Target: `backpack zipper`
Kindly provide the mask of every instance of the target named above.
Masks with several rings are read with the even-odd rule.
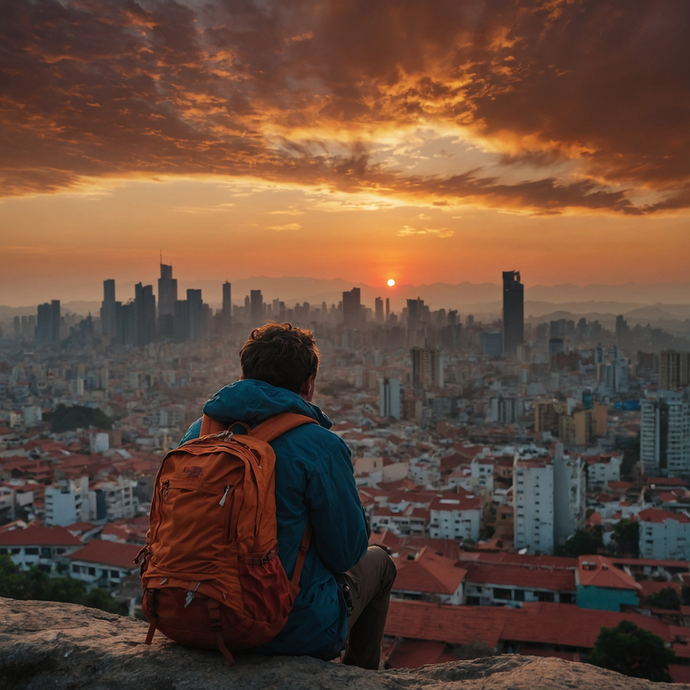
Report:
[[[219,504],[222,508],[225,505],[226,497],[231,487],[231,485],[227,485],[226,484],[224,493],[219,503]]]

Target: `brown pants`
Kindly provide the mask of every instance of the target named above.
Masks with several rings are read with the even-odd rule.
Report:
[[[349,587],[353,606],[348,622],[348,632],[343,663],[367,669],[379,669],[381,646],[389,606],[390,594],[396,575],[396,568],[394,562],[382,548],[371,546],[361,560],[352,568],[344,574],[343,578]]]

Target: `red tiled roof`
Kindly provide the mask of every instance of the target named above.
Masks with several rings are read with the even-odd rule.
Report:
[[[456,591],[465,578],[467,570],[455,566],[453,561],[434,554],[427,555],[423,550],[414,561],[406,558],[399,558],[395,559],[398,570],[393,590],[408,592],[417,592],[443,594],[451,595]]]
[[[573,558],[550,556],[541,556],[525,554],[509,553],[487,553],[477,554],[464,552],[459,556],[463,560],[472,560],[484,563],[509,564],[528,568],[532,567],[536,567],[560,569],[568,569],[575,570],[578,566],[578,560]]]
[[[69,558],[76,560],[133,570],[139,568],[133,563],[134,559],[140,551],[141,547],[137,545],[124,544],[96,539],[92,539],[83,548],[69,555]]]
[[[621,569],[615,567],[611,559],[597,555],[579,556],[578,576],[581,586],[593,586],[603,588],[632,590],[639,592],[643,587]]]
[[[433,604],[422,602],[391,599],[385,630],[385,634],[390,636],[441,642],[452,644],[467,644],[478,641],[485,642],[492,648],[496,647],[501,638],[504,625],[504,609],[496,607],[473,607]]]
[[[481,584],[508,585],[542,590],[576,592],[574,571],[562,569],[534,568],[529,568],[511,565],[492,565],[481,563],[477,564],[468,564],[466,582]]]
[[[655,508],[649,508],[639,512],[638,517],[639,521],[649,522],[653,523],[660,524],[670,519],[674,520],[679,523],[686,523],[690,522],[690,517],[682,513],[673,513]]]
[[[57,526],[48,527],[42,526],[30,526],[25,529],[16,530],[0,533],[0,546],[6,547],[13,546],[80,546],[82,542],[72,535],[65,527]]]

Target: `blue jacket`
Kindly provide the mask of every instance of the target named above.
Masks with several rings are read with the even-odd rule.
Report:
[[[294,412],[314,418],[319,424],[309,424],[290,430],[270,443],[276,454],[276,497],[279,556],[289,579],[293,572],[300,543],[309,517],[314,531],[300,580],[301,589],[285,628],[270,642],[256,650],[270,654],[311,655],[326,659],[334,658],[343,647],[347,631],[347,610],[333,575],[352,568],[365,553],[368,545],[367,532],[353,474],[349,449],[339,437],[328,430],[333,424],[317,406],[304,400],[296,393],[251,378],[225,386],[204,405],[203,412],[212,418],[227,424],[241,420],[251,427],[280,412]],[[201,419],[190,426],[181,443],[200,436]]]

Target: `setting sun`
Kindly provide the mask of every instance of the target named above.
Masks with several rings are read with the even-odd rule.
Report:
[[[387,285],[390,287],[393,287],[395,284],[395,280],[391,278],[387,281]]]

